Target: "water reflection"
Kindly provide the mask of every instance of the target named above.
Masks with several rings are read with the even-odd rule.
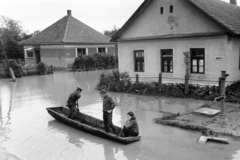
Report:
[[[232,154],[232,158],[234,158],[231,160],[240,160],[240,150],[238,150],[238,152],[237,150],[233,156]]]
[[[172,127],[159,125],[154,122],[154,118],[160,117],[167,112],[181,113],[189,111],[209,102],[205,101],[189,99],[181,99],[157,97],[143,96],[129,94],[108,92],[118,104],[114,110],[113,121],[115,125],[122,126],[127,118],[127,112],[131,110],[135,113],[139,124],[140,132],[142,139],[138,142],[128,145],[123,145],[118,143],[94,136],[67,126],[56,121],[48,114],[45,108],[48,107],[65,106],[68,95],[79,86],[83,88],[82,96],[79,102],[81,111],[92,116],[102,119],[102,101],[98,91],[95,88],[102,70],[92,72],[55,72],[51,75],[39,76],[31,76],[18,79],[16,83],[0,81],[0,146],[13,155],[17,155],[23,159],[46,160],[57,159],[67,159],[72,160],[89,159],[93,160],[116,159],[127,160],[138,159],[169,160],[182,159],[187,160],[194,159],[198,160],[205,159],[211,160],[220,159],[232,159],[232,155],[237,158],[239,151],[235,153],[239,148],[238,141],[229,139],[231,145],[221,145],[214,143],[208,143],[205,145],[198,144],[200,133],[187,131]],[[102,71],[106,73],[112,71]]]
[[[209,103],[209,101],[199,100],[198,101],[189,99],[187,101],[184,99],[177,99],[177,98],[173,100],[172,98],[160,97],[141,96],[137,95],[128,94],[118,93],[112,93],[114,92],[110,93],[114,96],[113,98],[118,102],[119,106],[128,106],[130,110],[131,109],[137,107],[140,109],[143,109],[148,111],[159,112],[183,113],[194,109],[198,108],[204,104]]]
[[[93,154],[93,148],[94,150],[94,154],[97,155],[96,159],[115,160],[133,160],[138,159],[142,156],[139,152],[139,143],[135,143],[133,148],[129,145],[119,144],[119,143],[104,139],[75,129],[69,127],[55,120],[53,120],[48,122],[48,130],[55,133],[60,133],[64,135],[60,137],[65,137],[68,141],[69,143],[73,144],[77,147],[82,151],[84,155]]]
[[[11,131],[9,127],[11,124],[11,119],[10,114],[11,110],[13,93],[10,89],[10,88],[5,86],[0,88],[0,124],[1,122],[0,129],[0,142],[1,144],[6,141],[10,139],[11,138],[7,136]],[[13,86],[15,86],[14,84]]]

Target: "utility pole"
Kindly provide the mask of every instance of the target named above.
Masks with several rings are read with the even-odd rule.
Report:
[[[16,82],[16,79],[13,71],[11,67],[10,66],[6,53],[4,48],[2,40],[0,40],[0,48],[1,48],[6,61],[9,72],[12,78],[12,81],[15,82]]]

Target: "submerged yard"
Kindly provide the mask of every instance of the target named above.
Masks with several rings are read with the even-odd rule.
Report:
[[[230,145],[209,142],[203,145],[197,142],[202,133],[189,131],[173,127],[156,124],[153,119],[160,117],[165,113],[183,113],[196,108],[208,102],[201,100],[155,97],[109,92],[118,105],[113,112],[113,120],[114,124],[121,127],[124,123],[127,117],[127,111],[133,111],[136,115],[140,129],[141,140],[132,144],[125,145],[97,137],[62,124],[55,120],[47,113],[46,108],[50,107],[65,106],[68,95],[78,86],[83,89],[82,96],[79,102],[81,112],[102,119],[102,101],[98,92],[95,88],[98,82],[101,73],[108,73],[112,70],[106,71],[76,72],[54,72],[53,74],[41,76],[30,76],[17,79],[17,82],[12,82],[8,79],[1,79],[0,82],[0,142],[0,159],[8,159],[23,160],[27,159],[41,160],[64,159],[75,160],[79,159],[104,160],[114,159],[129,160],[137,159],[142,160],[154,159],[172,160],[179,159],[190,160],[194,159],[199,160],[205,159],[212,160],[220,159],[235,160],[239,158],[240,149],[238,140],[232,138],[228,138]]]

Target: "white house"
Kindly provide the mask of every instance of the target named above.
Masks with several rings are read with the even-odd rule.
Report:
[[[189,51],[190,55],[190,83],[201,84],[217,84],[222,71],[226,71],[230,75],[226,78],[228,84],[240,79],[240,7],[236,5],[236,0],[231,0],[231,4],[218,0],[145,0],[141,5],[111,40],[118,43],[119,66],[120,72],[128,71],[132,78],[138,73],[140,80],[153,81],[157,81],[159,73],[162,73],[163,78],[163,82],[171,82],[175,83],[183,82],[186,74],[186,65],[184,62],[184,56],[183,52]]]

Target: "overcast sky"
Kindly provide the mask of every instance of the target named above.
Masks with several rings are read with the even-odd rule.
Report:
[[[54,23],[60,19],[67,15],[67,10],[72,10],[72,16],[84,23],[90,26],[100,32],[103,33],[104,30],[111,30],[115,25],[118,29],[125,23],[141,4],[145,0],[4,0],[0,3],[1,7],[0,12],[0,16],[4,16],[12,19],[21,21],[21,24],[28,33],[31,33],[37,30],[42,30]],[[240,0],[237,0],[238,7],[240,4]],[[231,0],[223,0],[228,2]]]

